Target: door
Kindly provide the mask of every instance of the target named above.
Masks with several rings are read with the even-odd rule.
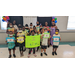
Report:
[[[41,23],[44,27],[45,26],[45,22],[48,22],[48,26],[51,26],[52,17],[37,17],[37,22],[38,20],[40,24]]]
[[[23,27],[23,17],[21,16],[9,16],[11,24],[12,22],[13,24],[14,19],[16,21],[16,25],[21,24]]]

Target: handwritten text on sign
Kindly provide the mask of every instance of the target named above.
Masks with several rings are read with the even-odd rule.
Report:
[[[25,47],[28,48],[34,48],[40,46],[40,35],[36,35],[38,36],[26,36],[25,41]]]

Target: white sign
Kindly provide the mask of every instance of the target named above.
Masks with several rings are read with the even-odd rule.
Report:
[[[54,41],[59,41],[59,38],[54,38]]]

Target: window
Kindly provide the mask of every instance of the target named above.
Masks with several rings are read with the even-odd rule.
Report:
[[[0,16],[1,22],[1,30],[6,30],[7,28],[7,22],[3,22],[2,20],[2,16]]]
[[[68,21],[67,31],[68,30],[75,30],[75,16],[69,16]]]

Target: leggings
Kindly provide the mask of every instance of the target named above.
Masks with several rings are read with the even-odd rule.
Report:
[[[35,48],[34,48],[30,48],[29,50],[29,54],[31,54],[32,49],[33,49],[33,54],[35,54]]]
[[[21,44],[19,44],[19,50],[22,51],[23,51],[23,45],[24,47],[23,43]]]

